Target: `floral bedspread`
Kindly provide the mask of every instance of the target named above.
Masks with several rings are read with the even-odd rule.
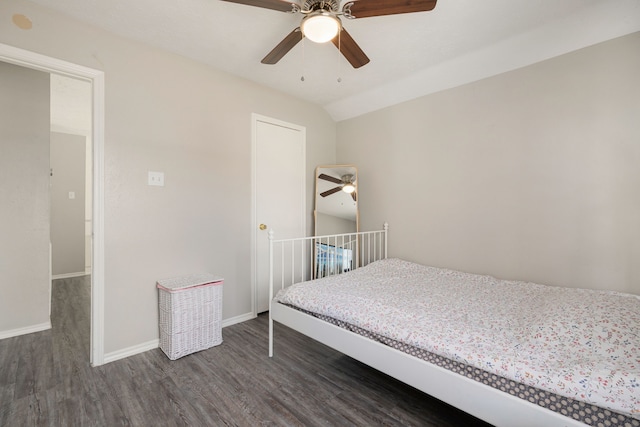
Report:
[[[524,282],[499,280],[495,278],[424,266],[397,259],[385,259],[345,274],[293,285],[276,295],[277,301],[340,320],[387,337],[534,387],[610,409],[640,419],[640,297],[616,292],[553,287]]]

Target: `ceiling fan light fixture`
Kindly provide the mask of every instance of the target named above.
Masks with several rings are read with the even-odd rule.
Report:
[[[355,185],[351,183],[347,183],[342,187],[342,191],[349,194],[353,193],[355,190]]]
[[[318,10],[313,12],[304,18],[301,23],[300,28],[304,36],[313,42],[319,43],[323,43],[333,40],[341,29],[341,22],[339,18],[324,10]]]

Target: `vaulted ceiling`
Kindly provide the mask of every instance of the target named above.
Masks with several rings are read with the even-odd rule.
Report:
[[[174,52],[305,100],[321,105],[338,121],[434,92],[528,65],[584,47],[640,30],[640,0],[439,0],[433,11],[349,20],[343,19],[343,25],[372,61],[359,69],[353,69],[332,44],[316,44],[305,40],[297,45],[276,65],[261,65],[260,60],[300,23],[301,15],[281,12],[217,0],[55,0],[32,0],[46,7],[52,8],[114,33]]]

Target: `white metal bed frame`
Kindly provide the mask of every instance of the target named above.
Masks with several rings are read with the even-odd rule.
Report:
[[[388,226],[385,222],[383,230],[348,234],[275,240],[273,231],[269,231],[270,261],[269,357],[273,357],[274,332],[274,321],[289,327],[351,357],[472,415],[497,426],[511,427],[584,426],[583,423],[440,367],[307,314],[272,300],[277,292],[275,283],[279,282],[278,289],[313,278],[313,248],[318,241],[333,241],[337,248],[339,243],[354,237],[358,242],[354,269],[387,257],[387,242]],[[274,256],[280,257],[280,266],[274,264]],[[290,272],[285,280],[285,271]],[[310,263],[305,267],[307,258]]]

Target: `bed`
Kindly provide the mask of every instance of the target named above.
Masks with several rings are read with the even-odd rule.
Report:
[[[274,322],[283,324],[481,419],[498,426],[562,426],[597,425],[640,426],[640,297],[614,292],[562,288],[512,281],[425,266],[387,257],[387,224],[381,231],[279,240],[270,233],[270,306],[269,355],[273,356]],[[318,270],[318,254],[322,252],[326,264],[326,247],[337,259]]]

